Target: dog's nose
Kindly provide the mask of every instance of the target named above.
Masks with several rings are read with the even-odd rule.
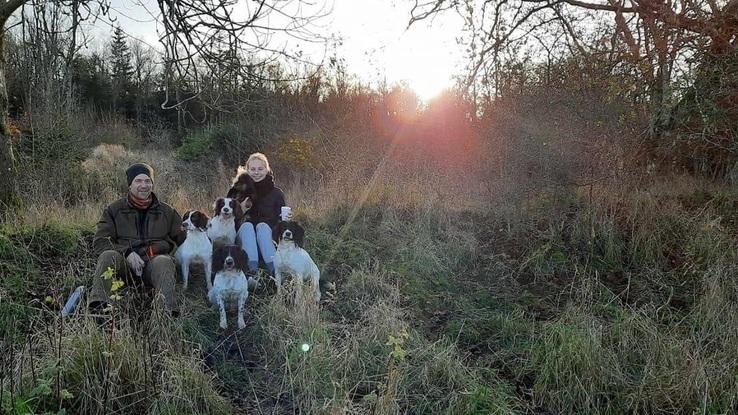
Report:
[[[234,261],[232,257],[227,257],[225,261],[225,265],[229,267],[230,267],[234,265]]]

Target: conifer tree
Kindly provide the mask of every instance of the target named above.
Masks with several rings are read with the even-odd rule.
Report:
[[[126,40],[126,35],[118,25],[114,31],[110,47],[111,57],[111,75],[113,94],[112,100],[114,110],[119,110],[125,113],[129,113],[131,109],[132,97],[132,84],[131,80],[133,72],[131,60],[131,52]]]

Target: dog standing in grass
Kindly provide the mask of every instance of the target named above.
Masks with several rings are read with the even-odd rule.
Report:
[[[294,221],[283,221],[278,224],[273,233],[274,238],[277,242],[277,249],[274,256],[275,278],[278,294],[281,290],[282,283],[286,274],[291,274],[301,282],[311,281],[314,289],[314,297],[317,302],[320,302],[321,295],[319,283],[320,279],[320,273],[319,269],[308,253],[302,247],[304,240],[304,230],[300,224]]]
[[[213,257],[213,268],[215,275],[212,288],[209,290],[208,297],[211,303],[218,306],[220,313],[220,321],[219,326],[223,329],[227,329],[226,310],[226,303],[235,301],[238,307],[238,328],[242,330],[245,326],[244,315],[246,302],[249,294],[249,288],[255,288],[256,281],[246,277],[247,261],[246,253],[237,245],[215,245]]]
[[[175,257],[181,268],[181,272],[183,281],[183,288],[186,290],[188,286],[189,272],[191,263],[202,263],[204,267],[206,286],[209,291],[212,287],[211,275],[212,263],[213,246],[207,234],[207,230],[209,219],[205,213],[195,210],[190,210],[183,215],[182,220],[182,226],[188,234],[183,244],[179,247],[175,253]]]

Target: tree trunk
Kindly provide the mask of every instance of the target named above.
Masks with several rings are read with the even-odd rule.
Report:
[[[9,131],[7,123],[8,107],[9,106],[6,85],[6,61],[4,51],[5,24],[12,13],[24,4],[28,0],[4,0],[0,2],[0,217],[18,205],[19,199],[17,194],[15,169]]]
[[[5,19],[0,22],[0,177],[0,216],[10,211],[17,205],[19,200],[16,187],[15,167],[13,161],[12,145],[7,122],[8,107],[9,105],[6,86],[6,61],[4,51],[4,25]],[[0,9],[0,14],[2,14],[2,9]]]
[[[12,158],[10,139],[9,135],[4,134],[0,134],[0,174],[3,176],[0,179],[0,218],[6,213],[10,211],[17,205],[19,200],[15,187],[15,169],[13,165]]]

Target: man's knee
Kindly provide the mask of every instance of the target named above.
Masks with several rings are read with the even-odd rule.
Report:
[[[121,278],[125,275],[126,265],[123,255],[116,251],[112,250],[106,250],[101,253],[98,258],[96,268],[96,276],[99,276],[111,269],[113,270],[113,275],[117,278]]]
[[[101,253],[98,258],[98,264],[106,264],[110,266],[118,265],[122,265],[124,263],[124,259],[123,255],[118,252],[114,250],[106,250]]]

